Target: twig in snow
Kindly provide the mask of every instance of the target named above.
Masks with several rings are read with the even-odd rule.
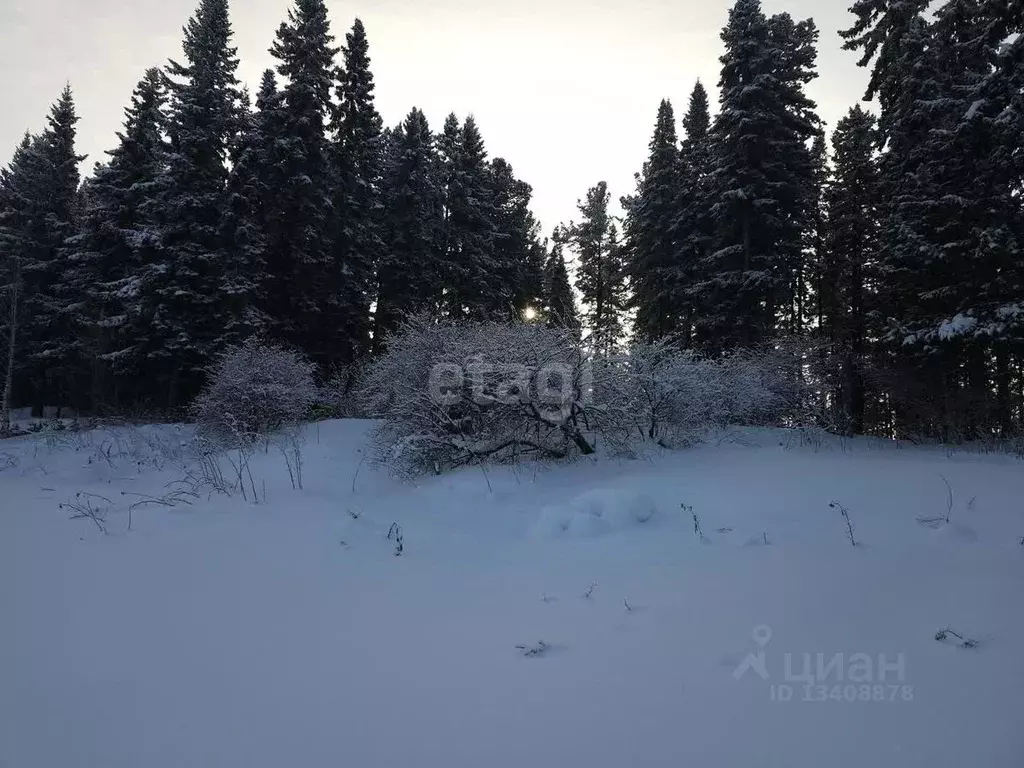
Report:
[[[624,599],[624,606],[628,614],[634,612],[634,608],[629,604],[627,599]]]
[[[541,639],[537,644],[533,645],[519,644],[515,646],[516,649],[521,651],[525,657],[542,656],[550,647]]]
[[[945,485],[947,490],[947,513],[945,519],[946,524],[949,524],[953,506],[953,491],[946,477],[940,473],[940,477]]]
[[[394,552],[395,556],[402,556],[404,549],[404,540],[402,527],[395,522],[393,522],[388,533],[387,540],[395,540],[395,548]]]
[[[829,502],[829,507],[832,508],[838,509],[846,522],[848,537],[852,546],[857,546],[857,542],[855,539],[851,521],[848,510],[843,505],[836,501]]]
[[[352,491],[354,495],[356,492],[356,482],[359,472],[364,461],[367,456],[361,452],[363,451],[357,449],[357,453],[358,452],[362,454],[359,462],[358,463],[352,478]]]
[[[81,519],[86,518],[91,519],[98,528],[105,536],[108,532],[105,526],[106,510],[114,503],[105,497],[85,492],[77,492],[74,501],[59,504],[59,509],[67,509],[73,512],[69,519]],[[93,505],[92,499],[100,499],[108,503],[108,508],[100,508]]]
[[[590,599],[597,585],[597,582],[592,582],[586,591],[582,596],[585,599]]]
[[[702,542],[706,540],[700,521],[692,506],[684,504],[680,504],[682,510],[691,514],[694,524],[694,533],[699,536],[699,538]]]
[[[960,641],[958,645],[964,648],[976,648],[980,643],[976,640],[962,635],[948,627],[936,633],[935,639],[940,642],[944,642],[950,634],[955,637]]]

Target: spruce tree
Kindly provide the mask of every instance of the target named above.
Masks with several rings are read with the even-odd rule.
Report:
[[[399,127],[391,132],[391,155],[384,187],[387,210],[386,246],[378,268],[378,287],[373,340],[378,349],[396,329],[403,316],[420,311],[437,311],[441,299],[442,285],[440,244],[442,213],[439,167],[434,138],[425,114],[415,107]]]
[[[374,82],[369,66],[368,44],[363,23],[357,18],[343,48],[344,60],[337,89],[338,104],[334,124],[336,132],[334,205],[339,217],[335,239],[334,256],[341,275],[340,293],[341,325],[335,332],[336,360],[350,363],[368,350],[370,339],[370,310],[373,276],[383,251],[383,226],[380,196],[383,162],[381,138],[382,122],[374,104]]]
[[[543,254],[539,252],[536,230],[537,226],[529,207],[532,191],[530,185],[516,178],[510,164],[502,158],[496,158],[491,162],[488,177],[489,191],[494,213],[493,259],[494,267],[487,285],[485,299],[489,305],[486,310],[491,317],[507,316],[523,317],[528,308],[536,310],[543,293]]]
[[[195,14],[184,29],[185,65],[172,61],[167,67],[170,102],[168,125],[170,144],[166,171],[160,181],[158,239],[153,261],[147,266],[142,295],[144,319],[151,333],[143,343],[151,378],[163,391],[158,401],[170,406],[182,406],[200,389],[205,369],[218,349],[223,313],[219,291],[222,277],[223,247],[221,224],[228,173],[228,153],[240,126],[236,52],[232,45],[227,0],[202,0]]]
[[[3,250],[4,284],[14,285],[18,295],[17,344],[22,353],[17,356],[12,386],[15,398],[29,400],[37,416],[45,405],[84,405],[77,400],[81,382],[81,366],[73,320],[73,307],[80,289],[66,241],[75,233],[80,204],[78,163],[84,158],[75,154],[76,114],[72,92],[68,85],[50,111],[45,131],[39,136],[24,138],[4,176],[3,208],[0,212],[0,246]]]
[[[700,292],[694,288],[701,282],[703,260],[708,251],[712,225],[709,183],[712,155],[708,93],[699,80],[692,90],[687,111],[682,123],[684,131],[681,147],[680,176],[676,206],[677,215],[674,224],[679,251],[677,272],[671,288],[672,296],[678,319],[676,333],[679,343],[685,346],[692,346],[703,341],[694,334],[701,311]]]
[[[869,319],[872,311],[870,286],[879,246],[879,223],[880,191],[875,118],[857,105],[839,122],[832,138],[834,170],[824,196],[827,222],[825,232],[822,263],[816,287],[820,308],[822,333],[829,345],[832,358],[831,368],[839,371],[833,398],[839,428],[846,433],[857,434],[865,428],[865,388],[863,371],[870,330]]]
[[[560,228],[556,228],[552,240],[552,247],[545,264],[545,321],[551,327],[567,328],[579,332],[581,327],[579,316],[563,252],[566,235]]]
[[[722,36],[727,52],[722,56],[721,107],[714,128],[715,153],[709,186],[714,224],[713,244],[701,267],[701,280],[694,286],[700,295],[703,332],[712,348],[756,344],[774,335],[791,305],[795,273],[801,268],[805,232],[808,225],[806,186],[812,183],[812,160],[807,143],[818,130],[812,104],[802,89],[814,75],[816,29],[810,21],[796,24],[785,14],[766,19],[757,0],[737,0]]]
[[[655,341],[672,335],[680,329],[678,290],[683,280],[679,234],[677,230],[681,177],[681,160],[676,131],[674,113],[670,102],[663,100],[659,107],[655,128],[649,147],[649,157],[637,182],[637,194],[622,200],[627,215],[625,227],[628,255],[628,272],[633,289],[632,303],[636,310],[634,333],[643,341]]]
[[[447,315],[454,318],[471,317],[482,319],[501,314],[508,315],[508,305],[504,302],[494,255],[495,221],[496,214],[487,155],[483,140],[474,118],[469,116],[460,128],[450,115],[439,143],[442,160],[442,174],[446,183],[445,196],[446,215],[444,233],[445,289],[444,308]]]
[[[608,211],[610,197],[606,182],[602,181],[588,190],[586,198],[577,203],[581,218],[580,222],[569,225],[566,232],[567,241],[575,250],[578,262],[576,285],[586,309],[583,317],[584,325],[589,332],[588,343],[594,355],[607,358],[616,352],[622,341],[628,297],[625,259],[615,223]]]
[[[271,325],[265,312],[267,279],[266,270],[268,239],[264,205],[270,195],[267,174],[266,140],[260,115],[249,111],[247,92],[243,97],[244,110],[241,117],[240,132],[231,149],[231,170],[227,183],[227,193],[221,224],[224,253],[220,273],[220,331],[216,344],[220,348],[239,344],[252,335],[265,333]]]
[[[163,75],[157,67],[148,70],[133,92],[117,147],[107,152],[107,162],[97,165],[82,195],[85,203],[79,233],[71,244],[82,293],[75,320],[83,353],[90,368],[92,410],[143,400],[152,395],[143,384],[139,344],[146,332],[137,307],[141,281],[154,249],[156,217],[155,203],[158,181],[162,177],[168,153],[165,138],[167,98]]]
[[[332,171],[326,125],[330,117],[335,53],[324,0],[298,0],[278,29],[271,53],[278,61],[277,70],[284,80],[279,92],[271,74],[265,74],[258,97],[259,121],[266,146],[264,167],[268,186],[264,214],[266,218],[268,288],[266,309],[276,333],[306,352],[317,364],[328,365],[344,354],[345,342],[338,335],[347,318],[342,293],[343,275],[334,255],[332,240],[336,212],[332,203]]]

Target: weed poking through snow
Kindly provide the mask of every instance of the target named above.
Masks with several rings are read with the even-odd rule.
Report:
[[[952,629],[948,627],[936,633],[935,639],[940,642],[945,642],[950,635],[958,640],[957,645],[960,647],[970,649],[978,647],[979,643],[977,640],[965,636],[958,633]]]
[[[944,516],[936,516],[932,517],[920,516],[916,518],[919,523],[927,527],[936,528],[944,524],[949,525],[951,521],[951,517],[954,505],[954,496],[952,488],[946,477],[942,474],[938,475],[946,487],[947,511]],[[976,497],[974,497],[967,503],[967,510],[972,509]]]
[[[590,599],[597,585],[597,581],[590,584],[590,585],[582,596],[585,599]]]
[[[515,646],[516,649],[521,651],[525,657],[538,657],[544,655],[551,647],[541,639],[535,645],[519,644]]]
[[[91,519],[99,530],[106,535],[107,531],[105,524],[107,510],[114,504],[106,497],[84,492],[77,492],[73,501],[64,502],[59,505],[59,509],[72,511],[70,519]],[[94,504],[94,498],[106,502],[107,507],[100,507]]]
[[[395,542],[394,556],[402,556],[404,549],[403,529],[395,522],[393,522],[390,528],[387,536],[387,540]]]
[[[828,504],[830,508],[838,509],[846,522],[848,538],[852,546],[857,546],[858,543],[855,538],[849,511],[843,505],[836,501],[833,501]]]
[[[703,532],[700,520],[692,506],[684,504],[680,505],[684,513],[689,513],[692,517],[694,525],[694,532],[702,542],[707,540]]]

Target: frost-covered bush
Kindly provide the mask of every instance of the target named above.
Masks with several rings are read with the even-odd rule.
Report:
[[[207,385],[191,406],[200,437],[219,447],[250,450],[273,434],[298,427],[319,395],[313,378],[314,366],[299,353],[251,339],[242,344],[224,350],[210,371]]]
[[[707,358],[687,350],[680,350],[667,341],[633,346],[626,355],[605,364],[619,368],[618,374],[600,378],[608,390],[596,393],[596,400],[615,405],[618,411],[632,415],[635,437],[655,441],[664,446],[684,444],[699,438],[708,429],[734,424],[776,424],[782,422],[801,402],[801,388],[785,354],[774,351],[760,352],[739,351],[719,358]]]
[[[598,436],[611,443],[629,430],[625,416],[594,401],[595,375],[604,375],[605,369],[592,365],[572,332],[535,324],[489,322],[442,325],[422,316],[409,319],[391,340],[386,352],[369,366],[359,388],[363,411],[381,420],[373,436],[374,458],[412,476],[484,461],[513,461],[521,457],[565,458],[594,452]]]
[[[358,390],[363,412],[381,421],[373,434],[373,458],[414,476],[484,461],[511,461],[528,456],[560,459],[594,452],[599,446],[615,454],[629,454],[637,442],[652,440],[664,445],[679,445],[699,436],[708,428],[733,423],[776,423],[793,406],[795,389],[784,358],[770,353],[740,353],[709,360],[664,343],[638,346],[625,355],[611,359],[592,359],[573,332],[532,324],[500,323],[439,324],[428,317],[411,318],[391,341],[386,353],[369,366]]]

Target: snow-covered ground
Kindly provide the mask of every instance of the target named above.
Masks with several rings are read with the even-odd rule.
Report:
[[[0,766],[7,768],[133,768],[329,766],[454,768],[724,766],[1024,766],[1024,465],[1018,460],[863,440],[807,444],[781,431],[743,431],[696,448],[635,461],[593,460],[560,467],[478,468],[406,485],[361,462],[367,422],[347,421],[310,426],[304,452],[304,491],[293,490],[281,454],[261,455],[251,467],[260,505],[218,496],[175,507],[137,506],[127,531],[130,494],[162,495],[181,472],[125,433],[0,441]],[[106,530],[57,506],[76,496],[112,508]],[[857,546],[850,546],[845,520],[833,501],[848,510]],[[146,430],[172,446],[174,427]],[[403,553],[394,550],[393,522],[401,528]],[[948,525],[945,477],[954,499]]]

